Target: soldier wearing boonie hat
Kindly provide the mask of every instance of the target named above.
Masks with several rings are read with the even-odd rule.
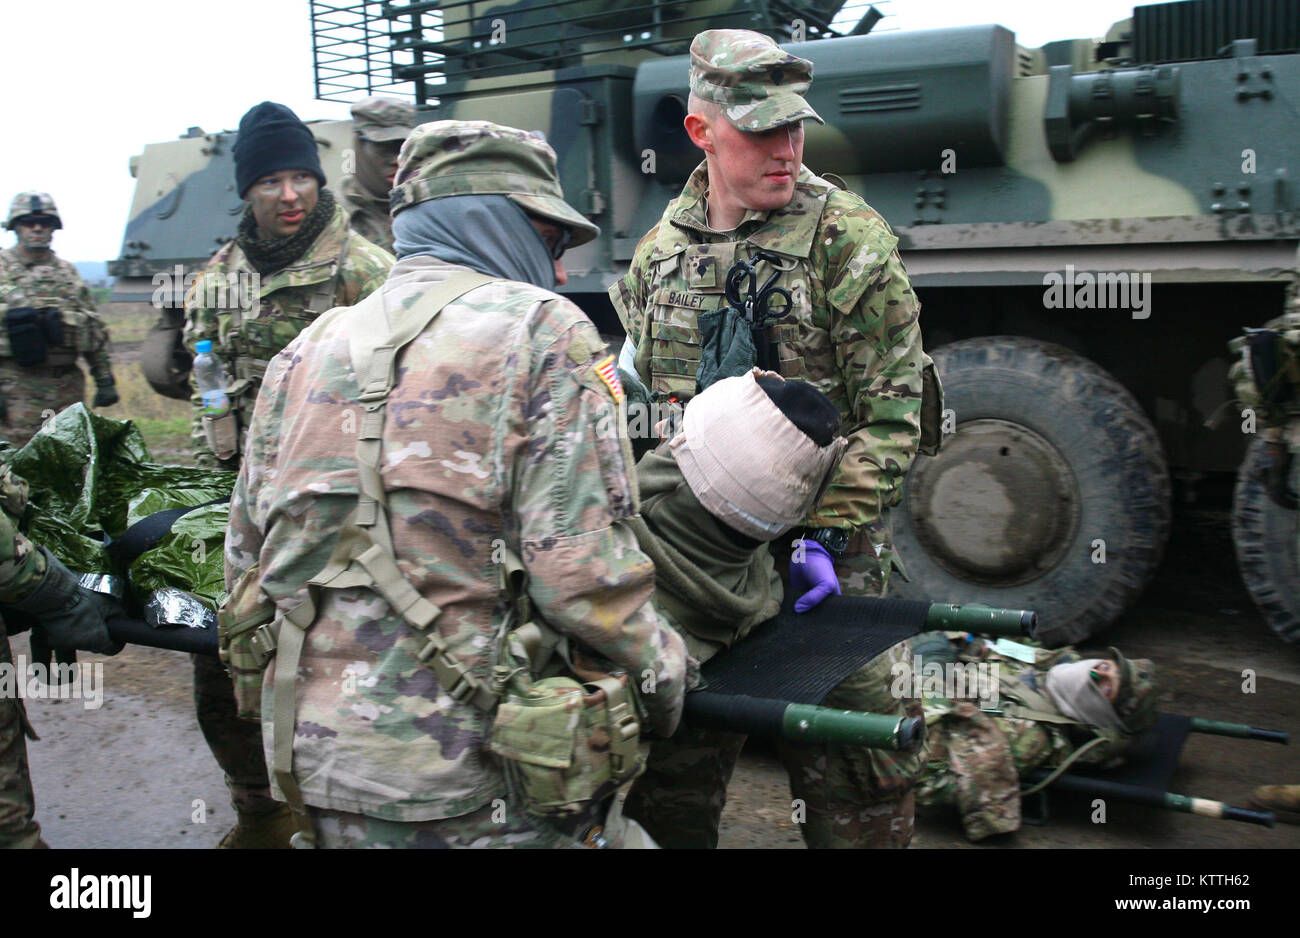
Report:
[[[488,741],[495,710],[487,699],[508,592],[502,563],[518,557],[535,617],[627,675],[655,674],[655,693],[645,695],[642,731],[670,735],[680,717],[686,673],[685,645],[652,608],[654,569],[628,525],[639,507],[627,444],[607,432],[621,420],[622,390],[598,332],[578,307],[549,289],[566,279],[561,257],[567,246],[596,238],[599,230],[563,200],[553,150],[537,135],[487,122],[438,121],[417,126],[403,145],[391,198],[397,262],[374,297],[313,324],[269,367],[232,504],[227,576],[233,587],[228,619],[259,622],[319,572],[322,538],[361,537],[349,518],[361,512],[357,413],[384,453],[383,473],[375,477],[392,546],[374,545],[421,600],[402,606],[434,611],[420,635],[377,586],[321,587],[287,710],[299,725],[317,728],[292,735],[292,758],[272,757],[277,795],[298,800],[320,846],[573,846],[576,831],[530,817]],[[383,342],[391,348],[387,416],[374,423],[376,361]],[[585,798],[572,823],[598,824],[608,803],[602,792]],[[371,348],[370,368],[355,363],[357,348]],[[275,688],[269,708],[283,707],[285,689]],[[340,680],[340,664],[366,681]],[[448,660],[466,676],[450,683]],[[429,651],[440,634],[447,651]]]
[[[390,216],[388,211],[389,195],[395,173],[401,144],[419,122],[415,106],[408,101],[385,96],[371,96],[353,104],[350,110],[353,122],[354,173],[344,176],[340,186],[343,203],[351,227],[372,242],[391,252],[393,247]]]
[[[838,407],[848,447],[822,500],[799,525],[797,539],[779,546],[786,558],[797,609],[808,610],[828,594],[883,595],[894,564],[888,509],[900,499],[902,482],[920,443],[923,384],[929,388],[927,440],[938,441],[939,387],[921,343],[919,308],[889,225],[858,196],[820,177],[803,164],[804,121],[823,121],[806,99],[814,66],[758,32],[730,29],[701,32],[691,43],[687,134],[705,157],[635,251],[627,274],[608,291],[627,333],[619,367],[653,403],[686,402],[710,384],[764,362],[783,377],[811,383]],[[834,747],[807,751],[806,765],[790,764],[792,782],[810,793],[810,822],[801,829],[809,845],[843,846],[906,845],[912,832],[910,789],[917,767],[899,754]],[[740,262],[750,263],[755,283],[779,287],[790,298],[755,326],[727,304],[722,286]],[[868,666],[834,691],[836,705],[867,710],[877,688]],[[918,700],[886,700],[900,715],[921,713]],[[659,840],[673,842],[648,816],[638,816]],[[673,793],[666,791],[647,805],[666,805]],[[910,661],[904,644],[888,651]]]

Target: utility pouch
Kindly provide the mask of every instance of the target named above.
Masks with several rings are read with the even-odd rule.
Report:
[[[1270,407],[1282,406],[1288,403],[1294,395],[1294,388],[1289,378],[1293,364],[1291,351],[1285,342],[1282,335],[1272,329],[1246,329],[1246,341],[1252,374],[1261,402]]]
[[[260,594],[260,568],[255,564],[236,583],[229,598],[218,613],[219,656],[231,673],[238,716],[244,719],[260,719],[263,676],[276,650],[275,607]]]
[[[638,748],[640,725],[625,674],[584,684],[570,677],[549,677],[535,682],[518,678],[497,707],[489,749],[510,761],[510,770],[518,780],[526,810],[537,816],[562,817],[580,813],[589,802],[606,799],[643,770],[643,758]]]
[[[228,413],[219,416],[203,415],[202,420],[204,434],[209,448],[217,458],[224,461],[232,458],[238,454],[238,417],[232,408]]]
[[[942,385],[933,362],[928,355],[924,355],[924,362],[922,368],[922,401],[920,415],[920,431],[919,452],[928,456],[937,456],[943,441],[943,428],[944,395]]]
[[[48,346],[58,348],[63,347],[65,343],[65,326],[58,307],[47,307],[40,310],[40,325]]]
[[[44,364],[47,356],[47,334],[43,325],[45,318],[46,309],[31,307],[10,307],[5,313],[5,326],[9,341],[11,354],[19,366],[32,367]]]

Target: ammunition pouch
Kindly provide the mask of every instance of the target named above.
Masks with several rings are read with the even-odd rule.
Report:
[[[569,676],[529,677],[531,654],[524,654],[519,637],[527,631],[551,632],[534,622],[508,636],[496,674],[507,679],[504,697],[497,706],[488,748],[506,761],[506,772],[529,814],[544,817],[564,817],[581,813],[588,804],[609,797],[644,771],[644,758],[639,746],[641,722],[634,693],[626,675],[587,673],[592,679],[581,682]]]
[[[260,596],[260,568],[255,564],[236,582],[229,598],[218,613],[219,656],[230,672],[233,682],[237,714],[241,719],[260,720],[263,675],[275,652],[278,624],[275,620],[276,608]]]
[[[22,367],[32,367],[46,364],[50,346],[59,347],[63,342],[63,324],[57,307],[10,307],[5,313],[5,325],[13,358]]]

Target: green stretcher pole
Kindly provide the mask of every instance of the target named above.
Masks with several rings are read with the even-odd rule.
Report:
[[[685,716],[695,725],[732,732],[784,738],[801,742],[825,742],[913,752],[924,740],[924,721],[920,718],[842,710],[773,699],[695,691],[686,695]]]
[[[973,604],[956,604],[932,603],[927,614],[926,625],[927,630],[944,631],[957,630],[986,635],[1021,636],[1033,638],[1037,627],[1037,615],[1034,611],[996,608]]]
[[[1285,745],[1289,744],[1289,732],[1268,730],[1255,728],[1248,725],[1216,721],[1198,718],[1190,718],[1190,731],[1207,734],[1270,741]]]
[[[1250,823],[1272,828],[1276,822],[1274,813],[1234,807],[1219,801],[1194,797],[1111,781],[1096,777],[1065,774],[1057,777],[1048,788],[1068,790],[1092,797],[1106,798],[1206,817]],[[1044,779],[1050,774],[1044,770],[1035,770],[1027,776],[1032,782]]]

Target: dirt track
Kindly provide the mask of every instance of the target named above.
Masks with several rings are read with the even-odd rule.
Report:
[[[43,740],[30,746],[40,822],[52,847],[211,847],[234,820],[221,777],[195,724],[190,699],[190,665],[185,655],[135,647],[112,659],[83,656],[104,663],[105,703],[101,710],[86,711],[79,701],[32,701],[29,710]],[[1166,563],[1142,602],[1105,638],[1135,657],[1150,657],[1159,664],[1166,691],[1164,710],[1287,730],[1300,741],[1300,649],[1282,644],[1257,616],[1237,578],[1227,534],[1227,512],[1222,506],[1178,511]],[[1280,825],[1275,829],[1110,803],[1107,824],[1092,824],[1087,800],[1053,798],[1053,821],[985,844],[992,847],[1097,846],[1167,847],[1300,847],[1300,827]],[[1271,782],[1300,781],[1297,747],[1193,734],[1184,752],[1174,791],[1244,806],[1252,786]],[[797,826],[791,822],[788,789],[779,763],[759,746],[751,746],[742,758],[724,815],[723,847],[801,847]],[[928,817],[919,821],[914,847],[968,847],[954,818]],[[1255,668],[1258,682],[1255,694],[1241,693],[1241,671]],[[14,640],[14,654],[26,654],[25,636]]]

